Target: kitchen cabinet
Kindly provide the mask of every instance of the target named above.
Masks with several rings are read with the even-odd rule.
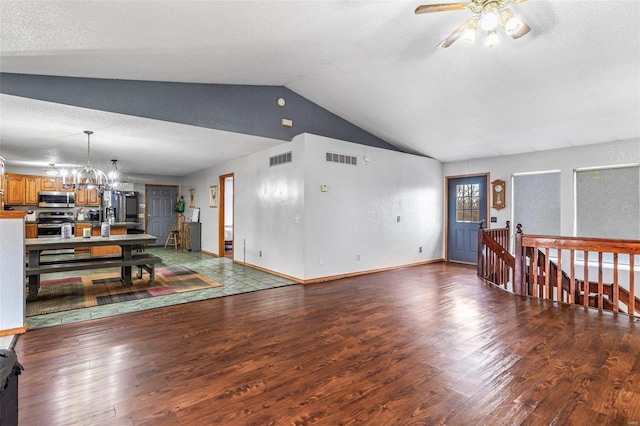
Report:
[[[57,191],[68,192],[74,192],[74,189],[72,188],[64,188],[63,185],[63,180],[60,176],[60,178],[56,178],[56,185]]]
[[[86,205],[89,206],[100,206],[100,203],[99,192],[98,188],[89,188],[91,189],[86,189],[86,196],[87,201]]]
[[[91,223],[87,222],[75,222],[74,226],[75,230],[75,237],[82,237],[83,235],[83,230],[89,228],[91,228]],[[89,253],[90,251],[89,247],[85,247],[81,248],[75,248],[75,253]]]
[[[91,247],[91,256],[93,257],[97,256],[112,255],[121,255],[121,250],[120,246],[115,245],[113,246],[99,246]],[[127,235],[127,229],[125,225],[119,226],[115,225],[111,225],[110,230],[110,235]],[[92,227],[92,237],[101,237],[101,226]]]
[[[26,223],[25,226],[25,238],[37,238],[38,231],[37,230],[37,224],[35,223]]]
[[[38,192],[43,191],[58,191],[66,192],[73,191],[73,189],[64,189],[62,186],[62,178],[46,176],[29,175],[25,175],[6,173],[4,181],[4,203],[8,205],[38,205]],[[88,189],[84,188],[76,192],[76,198],[81,200],[75,203],[80,206],[99,206],[99,196],[97,188]]]
[[[80,206],[86,206],[87,204],[87,192],[86,188],[75,189],[75,204],[77,207]]]
[[[58,189],[58,182],[57,184],[58,179],[54,177],[41,177],[40,180],[40,190],[45,191],[57,191]]]
[[[10,174],[6,174],[5,180],[4,203],[7,205],[24,205],[25,193],[25,175]]]
[[[38,194],[40,187],[40,177],[36,176],[28,176],[28,175],[24,177],[25,182],[24,203],[26,205],[38,205]]]
[[[99,193],[97,188],[83,188],[75,190],[75,194],[76,198],[75,203],[76,206],[99,206]]]
[[[60,191],[64,192],[73,191],[73,189],[67,189],[63,188],[63,179],[59,177],[41,177],[40,188],[41,191],[56,191],[60,192]]]

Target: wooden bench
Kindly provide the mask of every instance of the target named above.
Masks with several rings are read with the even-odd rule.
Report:
[[[138,278],[142,278],[143,271],[147,271],[150,275],[149,283],[152,287],[155,283],[155,263],[162,263],[162,259],[156,256],[144,252],[134,254],[131,260],[123,260],[119,257],[115,256],[108,256],[85,258],[77,258],[65,260],[51,261],[47,261],[41,262],[39,266],[35,267],[26,266],[26,276],[40,275],[46,273],[62,272],[76,270],[96,269],[103,268],[118,267],[137,266],[139,269],[138,274]]]

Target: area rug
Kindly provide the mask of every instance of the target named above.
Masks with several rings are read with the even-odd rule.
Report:
[[[156,268],[155,273],[155,285],[151,287],[148,283],[149,276],[145,273],[142,279],[137,279],[137,272],[134,267],[132,286],[124,287],[117,273],[108,273],[83,277],[75,277],[47,280],[43,280],[36,300],[26,302],[26,317],[108,304],[160,296],[222,286],[223,285],[184,266],[175,265]]]

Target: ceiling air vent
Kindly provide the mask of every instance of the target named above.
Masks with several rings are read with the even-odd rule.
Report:
[[[355,156],[351,156],[342,154],[327,152],[326,155],[326,161],[331,162],[340,163],[344,164],[357,165],[357,159]]]
[[[270,167],[292,162],[292,152],[288,152],[286,153],[285,153],[270,157],[269,164]]]

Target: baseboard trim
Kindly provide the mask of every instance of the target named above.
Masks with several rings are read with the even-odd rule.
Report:
[[[219,255],[205,250],[201,250],[201,253],[212,256],[213,257],[217,258],[221,257]]]
[[[311,284],[341,279],[382,272],[402,269],[412,267],[436,263],[440,263],[444,261],[444,259],[436,259],[432,260],[408,264],[375,269],[335,275],[315,278],[303,281],[302,284]]]
[[[8,336],[12,335],[23,334],[27,332],[27,328],[29,327],[25,323],[22,327],[0,330],[0,337]]]
[[[477,266],[477,263],[469,262],[460,261],[454,260],[449,260],[446,262],[451,263],[466,265],[473,266]]]
[[[364,275],[388,271],[436,263],[440,263],[446,261],[442,258],[432,260],[408,264],[375,269],[343,274],[321,277],[305,280],[290,276],[255,265],[234,260],[234,263],[249,267],[294,281],[301,284],[311,284],[324,282]]]
[[[304,284],[304,282],[298,278],[294,277],[284,274],[271,270],[255,265],[248,263],[235,260],[233,260],[233,263],[244,266],[259,270],[274,275],[287,279],[297,282],[297,283]]]

